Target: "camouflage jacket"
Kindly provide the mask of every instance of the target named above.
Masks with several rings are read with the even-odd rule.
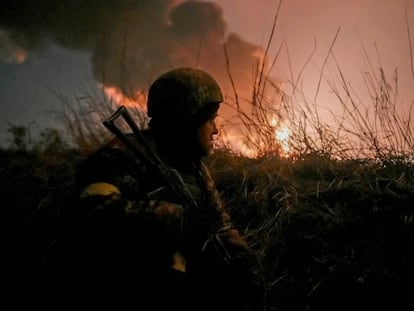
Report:
[[[183,182],[183,191],[188,191],[194,200],[194,204],[187,202],[182,202],[180,195],[173,192],[181,190],[168,187],[164,176],[160,173],[159,168],[147,163],[144,157],[140,158],[130,152],[119,140],[115,139],[88,158],[80,167],[77,178],[79,183],[79,195],[82,206],[93,214],[118,211],[125,216],[130,216],[144,222],[143,226],[147,231],[146,238],[162,245],[167,249],[172,245],[181,249],[171,250],[173,254],[162,254],[172,259],[178,250],[184,256],[193,258],[199,256],[211,236],[222,230],[228,229],[232,226],[229,214],[224,208],[208,169],[201,160],[173,159],[158,150],[148,131],[144,131],[147,140],[165,165],[178,173]],[[142,145],[136,144],[143,155],[148,156],[147,152]]]
[[[143,133],[153,149],[165,164],[178,172],[195,201],[195,205],[180,201],[180,197],[168,187],[158,169],[135,155],[116,138],[86,159],[79,167],[77,176],[79,201],[68,219],[66,227],[71,228],[61,239],[65,267],[72,266],[66,273],[70,279],[77,278],[87,287],[124,291],[126,287],[119,285],[134,280],[139,280],[139,287],[145,286],[148,290],[143,296],[149,297],[153,291],[165,296],[182,281],[165,279],[173,271],[186,275],[190,287],[198,289],[197,295],[211,293],[221,305],[226,297],[231,305],[235,299],[244,300],[246,288],[239,288],[244,281],[240,278],[248,278],[249,286],[256,281],[252,275],[252,259],[246,243],[232,225],[229,213],[224,208],[208,169],[201,160],[193,161],[180,157],[170,158],[168,152],[162,152],[152,138],[149,130]],[[136,144],[145,156],[147,151],[143,146]],[[164,284],[168,288],[160,292],[160,284]],[[218,309],[216,305],[209,307],[205,310]],[[186,291],[196,294],[186,285]],[[229,295],[230,289],[234,290],[234,295]],[[230,306],[224,303],[227,309],[231,310]],[[127,290],[135,288],[128,286]]]

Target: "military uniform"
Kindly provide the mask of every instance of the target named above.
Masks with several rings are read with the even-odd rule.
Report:
[[[51,254],[51,284],[56,284],[62,290],[56,290],[62,298],[85,302],[91,305],[134,307],[139,310],[163,310],[167,308],[179,308],[183,310],[259,310],[262,289],[257,273],[255,260],[246,243],[232,225],[230,216],[223,206],[208,169],[203,163],[203,157],[198,150],[196,140],[191,131],[217,112],[222,96],[216,83],[209,75],[197,70],[179,69],[158,78],[150,88],[148,100],[148,112],[153,122],[149,129],[140,131],[148,146],[131,134],[125,135],[141,154],[133,152],[117,138],[98,150],[79,166],[77,178],[79,191],[79,201],[68,216],[64,231]],[[185,190],[189,192],[195,203],[184,202],[166,182],[158,167],[146,161],[153,151],[166,167],[174,169],[182,179]],[[165,131],[166,122],[172,131]],[[170,103],[175,98],[181,99]]]

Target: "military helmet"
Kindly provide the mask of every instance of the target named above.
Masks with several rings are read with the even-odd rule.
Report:
[[[156,79],[151,86],[148,92],[147,111],[151,121],[150,126],[154,126],[177,124],[186,127],[192,126],[197,127],[213,116],[219,108],[219,104],[223,101],[223,96],[220,87],[214,78],[209,74],[202,70],[193,68],[183,67],[171,70],[163,74]]]

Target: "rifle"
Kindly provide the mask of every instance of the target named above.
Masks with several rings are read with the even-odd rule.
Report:
[[[164,164],[164,163],[154,151],[149,143],[140,130],[125,106],[121,105],[115,112],[115,113],[103,121],[103,125],[108,129],[133,152],[134,156],[144,161],[148,164],[157,169],[163,179],[166,186],[185,208],[188,207],[198,210],[198,205],[178,171]],[[231,255],[225,246],[216,232],[212,237],[211,243],[212,242],[220,256],[228,263],[230,263]],[[133,134],[137,141],[141,143],[144,147],[146,152],[142,152],[130,139],[114,122],[120,117],[124,120]]]
[[[126,107],[122,105],[115,112],[112,116],[103,121],[104,126],[107,128],[131,150],[137,158],[140,158],[153,167],[157,169],[164,180],[166,186],[170,189],[172,193],[178,196],[179,202],[185,206],[191,206],[197,208],[197,204],[178,171],[164,164],[163,162],[153,150],[151,146],[142,133],[134,121]],[[144,153],[138,149],[136,145],[128,138],[115,123],[116,119],[122,117],[131,130],[138,142],[139,142],[144,146],[146,153]]]
[[[133,152],[136,157],[144,161],[148,164],[157,169],[164,181],[166,187],[175,195],[184,208],[189,207],[198,210],[198,205],[178,171],[164,164],[163,162],[154,151],[136,124],[125,106],[121,105],[110,117],[103,121],[104,126],[110,130],[122,142]],[[211,243],[218,257],[222,259],[227,264],[246,267],[244,273],[248,272],[252,275],[255,285],[261,285],[261,280],[255,282],[258,276],[255,270],[257,266],[256,258],[251,256],[240,258],[236,255],[230,254],[228,247],[222,242],[220,230],[212,233],[211,238],[204,244],[203,249],[207,246],[208,242]],[[120,128],[114,122],[121,117],[125,121],[132,132],[136,140],[144,146],[146,152],[142,152],[130,139],[128,135],[124,134]]]

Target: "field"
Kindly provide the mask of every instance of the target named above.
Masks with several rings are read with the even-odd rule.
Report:
[[[216,150],[208,159],[223,197],[233,216],[236,226],[246,235],[261,261],[267,278],[267,310],[375,310],[383,308],[391,310],[408,310],[414,307],[412,296],[414,288],[414,168],[412,163],[401,158],[389,159],[355,159],[339,160],[320,153],[310,153],[294,160],[274,155],[251,158],[237,155],[227,150]],[[17,288],[20,294],[30,282],[42,282],[41,275],[37,274],[42,264],[42,256],[59,230],[59,218],[71,194],[74,169],[87,152],[70,146],[53,130],[45,131],[40,141],[27,145],[24,128],[14,127],[10,148],[2,148],[0,177],[3,189],[2,219],[7,230],[5,252],[8,256],[9,288]],[[28,286],[29,291],[37,288]]]
[[[299,78],[290,85],[290,94],[271,83],[264,65],[258,63],[252,95],[247,103],[240,102],[236,93],[226,99],[226,106],[232,108],[235,117],[220,124],[220,136],[215,150],[207,159],[216,180],[217,186],[238,228],[247,238],[259,258],[265,272],[267,292],[267,310],[289,311],[346,310],[414,310],[414,274],[414,136],[412,120],[412,105],[402,111],[398,97],[398,77],[389,78],[380,66],[367,57],[366,82],[371,102],[361,102],[347,82],[338,64],[334,62],[337,80],[330,85],[340,111],[325,113],[317,101],[304,97],[298,84]],[[42,281],[43,257],[59,232],[59,223],[71,199],[75,170],[78,163],[110,136],[100,122],[114,110],[113,103],[97,101],[95,97],[86,94],[76,103],[69,103],[58,113],[67,131],[65,135],[53,129],[45,129],[37,140],[31,141],[29,128],[13,125],[9,129],[10,137],[9,146],[0,148],[0,178],[3,192],[2,219],[7,232],[4,250],[7,258],[8,288],[30,295]],[[143,111],[131,109],[140,127],[146,126]],[[229,129],[240,130],[238,138]]]

